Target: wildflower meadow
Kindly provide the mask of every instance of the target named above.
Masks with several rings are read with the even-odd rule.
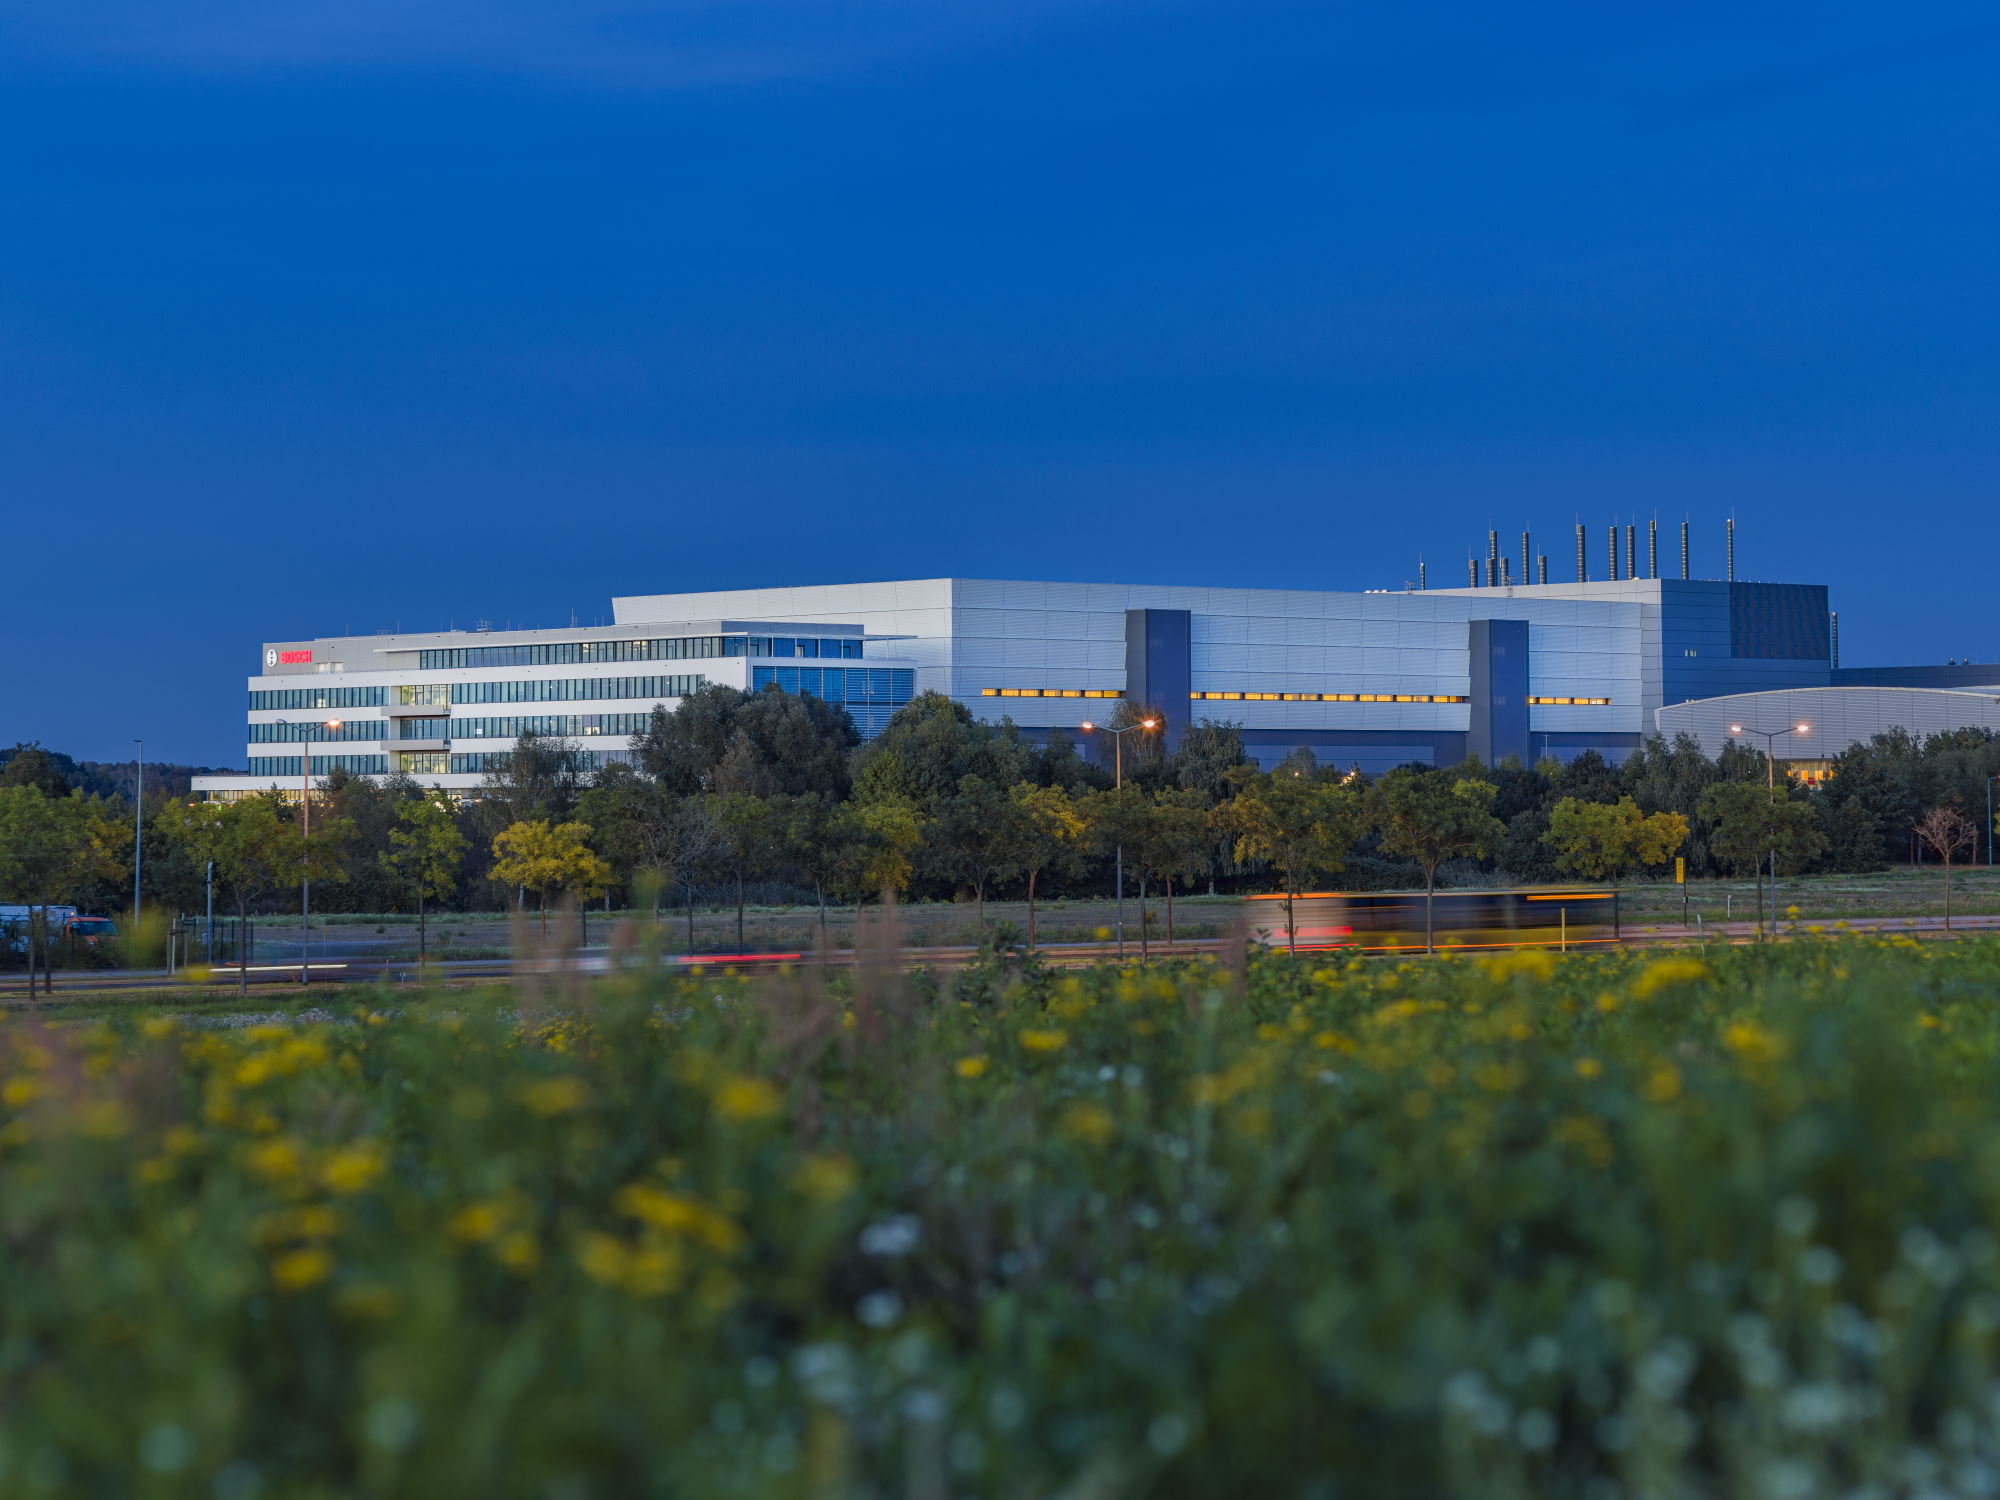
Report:
[[[1825,936],[1757,947],[1390,963],[1266,954],[1138,969],[1051,970],[1011,953],[958,973],[656,974],[435,994],[384,991],[256,1024],[154,1011],[84,1024],[14,1016],[0,1028],[0,1493],[12,1497],[938,1497],[1345,1495],[1890,1497],[2000,1493],[2000,945]]]

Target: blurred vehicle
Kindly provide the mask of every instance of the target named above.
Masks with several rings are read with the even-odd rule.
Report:
[[[108,917],[84,915],[75,906],[51,905],[46,910],[47,933],[51,941],[86,948],[95,948],[115,942],[120,933],[117,925]],[[31,924],[41,909],[24,905],[0,905],[0,937],[11,951],[25,953]]]
[[[1431,910],[1432,944],[1440,951],[1484,951],[1530,946],[1572,947],[1610,944],[1619,940],[1617,891],[1582,887],[1539,887],[1508,890],[1457,890],[1436,892]],[[1250,939],[1272,947],[1312,951],[1347,949],[1368,953],[1424,952],[1426,945],[1426,898],[1423,892],[1313,893],[1293,897],[1295,944],[1288,932],[1284,895],[1247,897]]]

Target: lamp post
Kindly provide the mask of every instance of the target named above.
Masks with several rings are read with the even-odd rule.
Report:
[[[141,899],[143,812],[143,739],[135,738],[134,742],[137,748],[135,795],[135,847],[133,921],[135,937],[141,914]]]
[[[2000,775],[1989,775],[1986,780],[1988,862],[1990,871],[1994,866],[1994,826],[1993,785],[1996,780],[2000,780]]]
[[[1122,736],[1135,730],[1150,731],[1158,726],[1159,720],[1147,718],[1121,729],[1108,729],[1085,720],[1080,727],[1085,732],[1103,732],[1112,736],[1114,741],[1115,789],[1122,790]],[[1124,956],[1123,891],[1122,876],[1122,840],[1116,845],[1115,860],[1116,923],[1118,957],[1122,960]]]
[[[314,740],[310,729],[339,730],[342,721],[335,719],[309,727],[309,732],[302,742],[302,783],[301,954],[300,984],[308,985],[310,862],[310,747]],[[279,724],[293,721],[278,719]]]
[[[1775,797],[1775,739],[1788,734],[1809,732],[1810,723],[1800,722],[1781,730],[1750,729],[1738,724],[1731,724],[1729,728],[1732,735],[1746,735],[1765,738],[1767,746],[1767,791]],[[1775,931],[1776,890],[1775,847],[1769,851],[1772,890],[1771,897],[1771,927]],[[1760,936],[1764,928],[1764,912],[1760,905],[1759,914]]]

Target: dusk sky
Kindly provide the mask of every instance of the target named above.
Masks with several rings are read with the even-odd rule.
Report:
[[[613,594],[952,574],[1354,589],[1463,580],[1467,550],[1531,526],[1564,580],[1575,520],[1591,523],[1593,571],[1612,520],[1695,521],[1697,573],[1720,577],[1724,516],[1739,517],[1739,577],[1831,584],[1846,665],[2000,656],[1990,608],[2000,447],[2000,134],[1992,90],[2000,30],[1991,5],[1379,6],[1297,3],[481,0],[17,0],[0,15],[0,132],[7,141],[6,233],[0,236],[0,625],[7,643],[0,744],[29,739],[84,756],[242,764],[243,687],[261,640],[470,623],[599,621]]]

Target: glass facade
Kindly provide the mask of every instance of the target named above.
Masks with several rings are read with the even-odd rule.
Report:
[[[787,692],[808,694],[845,707],[864,739],[880,733],[896,709],[910,702],[914,694],[914,670],[906,668],[753,667],[751,685],[753,692],[772,684]]]
[[[389,737],[389,720],[377,718],[340,721],[334,728],[318,721],[286,723],[251,723],[246,726],[248,743],[379,741]]]
[[[448,773],[449,756],[442,752],[402,752],[394,756],[397,771],[409,775],[432,775]]]
[[[311,775],[325,775],[336,769],[364,775],[386,775],[389,769],[386,754],[311,756]],[[301,756],[251,757],[248,762],[249,774],[253,776],[300,777],[306,775]]]
[[[859,637],[760,637],[734,635],[644,640],[589,641],[449,648],[419,651],[420,670],[453,670],[486,667],[558,665],[654,660],[681,660],[727,657],[796,657],[861,659],[864,645]]]
[[[451,701],[451,692],[449,684],[409,684],[396,687],[396,702],[401,706],[432,707],[448,707]]]
[[[408,719],[399,721],[396,738],[403,740],[489,738],[515,739],[524,732],[563,737],[606,735],[630,736],[645,731],[651,719],[650,713],[592,715],[557,715]]]
[[[1190,699],[1200,701],[1247,701],[1353,703],[1458,704],[1470,702],[1468,695],[1373,693],[1287,693],[1265,692],[1205,691],[1189,693]]]
[[[249,691],[249,710],[335,709],[384,706],[388,689],[378,687],[315,688]]]
[[[524,680],[427,685],[441,696],[424,701],[445,707],[455,704],[629,699],[638,698],[656,702],[686,696],[699,690],[707,681],[700,673],[656,676]]]
[[[510,751],[491,751],[449,755],[449,774],[484,774],[489,771],[504,770],[510,758]],[[613,763],[631,763],[631,753],[624,750],[578,751],[576,757],[581,768],[594,771]]]

